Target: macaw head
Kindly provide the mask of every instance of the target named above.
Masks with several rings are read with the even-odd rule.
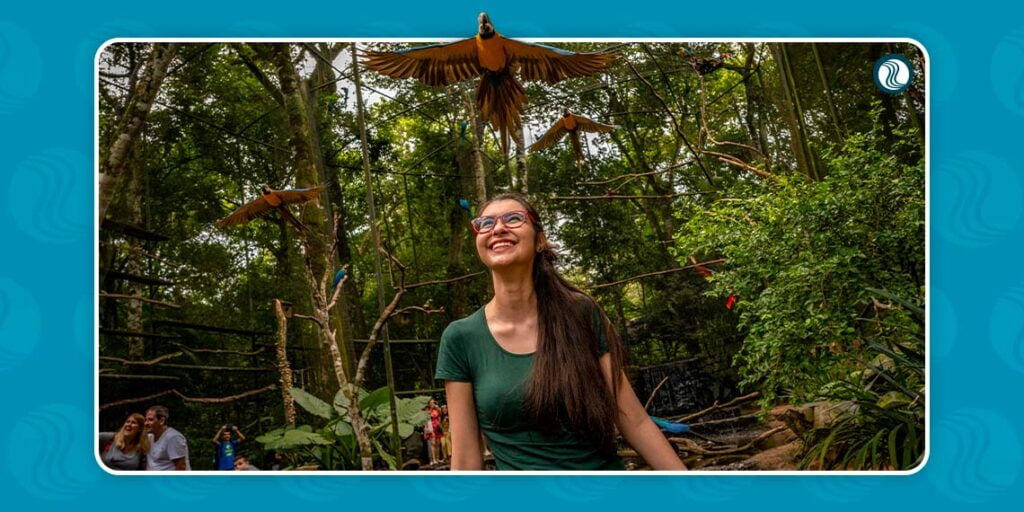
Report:
[[[568,107],[564,107],[563,110],[563,117],[569,117],[572,115]]]
[[[478,32],[480,36],[486,38],[490,37],[494,35],[495,31],[494,27],[487,13],[485,12],[481,12],[478,17]]]
[[[272,189],[270,188],[268,184],[262,184],[260,185],[262,193],[262,194],[266,195],[272,193]]]

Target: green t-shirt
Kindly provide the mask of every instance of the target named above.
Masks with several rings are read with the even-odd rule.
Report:
[[[513,354],[501,348],[489,330],[483,306],[471,315],[450,324],[442,334],[435,379],[472,382],[478,422],[495,457],[498,470],[620,470],[625,468],[617,455],[605,453],[592,442],[566,431],[556,434],[542,433],[531,421],[524,409],[525,386],[533,366],[534,354]],[[607,352],[607,341],[599,314],[595,310],[595,329],[599,334],[600,352],[597,357]]]

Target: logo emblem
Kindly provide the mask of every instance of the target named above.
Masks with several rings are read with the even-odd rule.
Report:
[[[874,80],[877,87],[882,91],[888,94],[899,94],[906,90],[911,84],[914,78],[914,73],[912,65],[907,58],[900,54],[890,54],[884,56],[877,60],[874,66]]]

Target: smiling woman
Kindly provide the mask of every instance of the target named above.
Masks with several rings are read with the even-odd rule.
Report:
[[[685,469],[684,465],[645,412],[622,371],[623,348],[617,333],[593,299],[564,280],[553,267],[557,256],[548,241],[536,210],[522,196],[504,193],[481,205],[480,216],[472,221],[479,258],[491,271],[495,295],[486,305],[469,316],[452,323],[443,333],[435,378],[445,381],[452,439],[452,469],[482,469],[481,431],[494,454],[498,470],[607,470],[624,469],[615,451],[618,431],[654,469]]]
[[[145,458],[150,448],[149,437],[142,432],[145,419],[141,414],[132,413],[127,418],[118,432],[103,432],[99,433],[100,454],[102,462],[112,469],[121,470],[140,470],[145,468]]]

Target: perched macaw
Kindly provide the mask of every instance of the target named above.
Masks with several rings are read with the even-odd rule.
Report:
[[[650,416],[651,420],[660,428],[674,434],[679,434],[687,432],[690,430],[689,425],[670,421],[652,416]]]
[[[611,133],[617,126],[600,123],[581,116],[573,114],[566,108],[563,112],[563,116],[549,128],[541,138],[528,148],[528,152],[535,152],[553,146],[568,133],[572,143],[577,162],[583,162],[583,154],[578,131]]]
[[[473,214],[468,200],[463,198],[458,200],[458,203],[460,207],[469,213],[470,216],[474,215]]]
[[[689,59],[692,68],[701,76],[711,73],[723,66],[725,59],[731,57],[731,54],[725,53],[709,58],[703,58],[698,56],[684,46],[680,51],[681,55]]]
[[[276,210],[280,212],[283,218],[301,232],[306,228],[289,210],[287,204],[301,204],[318,198],[319,194],[323,191],[323,187],[300,188],[281,190],[274,190],[265,184],[261,184],[262,195],[239,208],[227,217],[217,223],[217,227],[225,227],[243,224]]]
[[[346,274],[346,268],[342,268],[338,270],[333,279],[331,290],[337,287],[338,283],[344,278]]]
[[[588,76],[610,65],[614,59],[614,54],[605,52],[577,53],[548,46],[528,43],[506,38],[496,32],[488,15],[482,12],[478,18],[478,32],[476,36],[451,43],[425,46],[394,52],[366,51],[363,63],[367,68],[397,79],[416,78],[429,85],[446,85],[480,77],[477,89],[477,103],[483,119],[488,122],[500,133],[503,152],[507,151],[509,131],[521,130],[521,113],[526,94],[516,75],[526,81],[543,81],[551,85],[567,78]]]

